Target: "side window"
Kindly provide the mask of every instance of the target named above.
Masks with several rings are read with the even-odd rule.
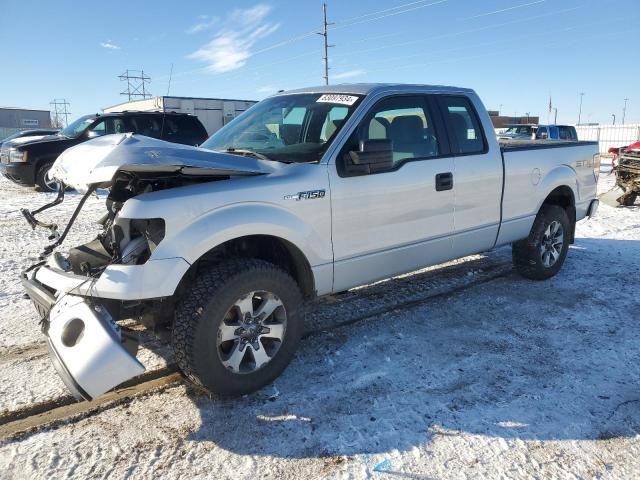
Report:
[[[132,117],[131,122],[134,132],[138,134],[147,136],[155,138],[161,138],[161,127],[160,123],[157,118],[150,115],[140,115],[138,116]]]
[[[186,116],[178,116],[172,117],[168,115],[164,117],[163,138],[164,139],[171,142],[189,145],[194,145],[202,143],[206,137],[206,132],[202,129],[194,118]]]
[[[320,139],[323,143],[330,139],[347,116],[348,112],[348,108],[344,106],[332,106],[330,110],[327,113],[321,130]]]
[[[538,127],[538,129],[536,131],[536,139],[546,139],[548,138],[548,134],[547,129],[546,127]]]
[[[362,140],[371,140],[382,139],[391,140],[394,166],[412,159],[436,157],[439,153],[439,147],[431,115],[427,107],[426,98],[421,96],[399,96],[385,99],[376,104],[359,129]]]
[[[475,112],[468,98],[464,97],[448,96],[440,96],[439,100],[449,132],[457,146],[454,144],[454,153],[461,154],[468,154],[481,153],[485,151],[485,142],[482,128]]]
[[[94,132],[97,136],[101,136],[106,134],[106,121],[102,120],[89,129],[89,131]]]
[[[560,135],[560,139],[565,140],[577,140],[577,135],[574,127],[570,126],[561,126],[563,127],[559,127]]]

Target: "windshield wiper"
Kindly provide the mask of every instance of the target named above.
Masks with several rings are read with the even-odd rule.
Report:
[[[260,153],[247,149],[238,149],[233,147],[229,147],[224,151],[227,153],[242,155],[243,156],[250,155],[262,160],[273,161],[274,160]]]

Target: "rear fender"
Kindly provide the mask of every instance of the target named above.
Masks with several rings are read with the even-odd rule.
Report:
[[[534,213],[538,212],[547,198],[556,188],[565,186],[571,189],[574,206],[576,201],[578,200],[578,186],[576,173],[574,169],[566,165],[562,165],[554,168],[541,180],[537,187],[537,205]]]

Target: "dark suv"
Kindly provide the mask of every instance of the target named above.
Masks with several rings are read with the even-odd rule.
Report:
[[[53,191],[57,188],[55,182],[49,178],[48,171],[58,156],[66,149],[93,138],[104,135],[131,132],[176,143],[198,146],[207,139],[207,132],[197,117],[188,114],[153,112],[127,112],[87,115],[79,118],[57,134],[18,144],[4,143],[0,152],[0,171],[3,175],[16,183],[27,186],[36,186],[45,191]]]

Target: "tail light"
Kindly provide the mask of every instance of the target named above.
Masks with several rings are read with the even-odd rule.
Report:
[[[608,149],[608,153],[616,155],[619,153],[619,148],[617,147],[611,147]]]
[[[597,183],[599,177],[601,161],[601,157],[599,153],[597,153],[593,155],[593,169],[595,178]]]

